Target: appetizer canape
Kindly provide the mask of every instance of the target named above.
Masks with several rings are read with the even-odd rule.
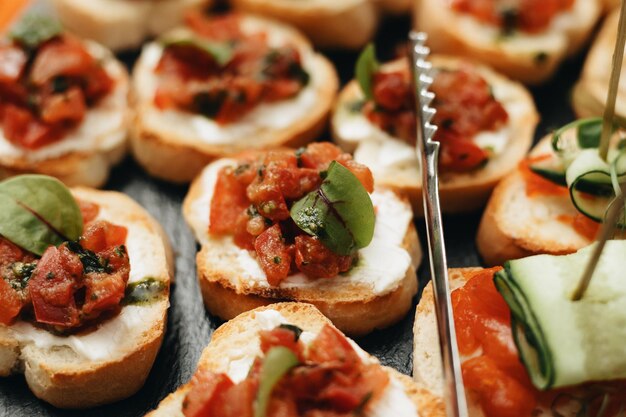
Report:
[[[222,159],[208,165],[192,185],[184,203],[184,216],[202,247],[197,256],[198,275],[206,307],[214,314],[227,320],[253,308],[282,300],[293,300],[314,304],[340,329],[346,333],[360,335],[395,323],[408,312],[417,289],[416,269],[422,257],[409,203],[390,190],[374,187],[371,172],[331,143],[312,143],[298,150],[281,149],[265,152],[249,152],[233,159]]]
[[[626,286],[623,277],[623,261],[626,256],[626,241],[609,241],[585,296],[579,301],[572,301],[571,297],[593,250],[592,245],[574,254],[562,256],[540,255],[506,263],[504,268],[481,269],[473,268],[451,270],[452,300],[464,382],[468,400],[470,417],[522,417],[591,416],[617,417],[622,415],[626,398],[626,357],[624,353],[626,310]],[[432,288],[430,284],[425,289],[416,313],[415,330],[414,378],[437,395],[441,395],[443,384]]]
[[[614,194],[614,184],[610,176],[614,170],[618,182],[626,181],[626,156],[617,131],[614,135],[609,154],[609,164],[602,161],[598,154],[601,119],[586,119],[577,121],[557,130],[540,141],[525,160],[495,188],[481,220],[477,236],[478,251],[487,265],[500,265],[507,260],[543,253],[556,254],[565,254],[574,252],[590,243],[595,239],[609,202]]]
[[[429,34],[429,46],[434,52],[463,55],[482,62],[511,77],[530,84],[536,84],[547,80],[566,57],[578,51],[591,33],[601,13],[601,7],[598,0],[529,0],[525,1],[487,0],[482,1],[464,0],[416,0],[414,21],[417,28]]]
[[[573,89],[572,98],[572,105],[576,114],[580,117],[601,116],[604,112],[605,104],[607,99],[612,65],[612,60],[617,34],[619,15],[619,9],[608,16],[591,48],[586,60],[579,80]],[[615,118],[621,125],[626,125],[626,86],[626,76],[621,76],[615,106]],[[626,67],[622,67],[622,74],[626,74]]]
[[[125,155],[127,132],[130,116],[128,106],[128,74],[123,66],[108,50],[97,44],[80,40],[72,35],[64,33],[58,23],[42,16],[30,15],[14,28],[7,39],[0,41],[0,146],[0,178],[21,173],[33,172],[55,176],[69,185],[101,186],[106,180],[112,167]]]
[[[323,129],[338,87],[338,80],[332,64],[312,49],[308,41],[294,29],[277,22],[247,15],[231,14],[210,18],[198,13],[188,15],[187,26],[167,34],[158,41],[146,45],[136,65],[133,76],[136,117],[131,137],[133,152],[139,163],[154,176],[177,182],[187,182],[194,178],[207,163],[214,159],[245,150],[287,145],[300,146],[315,138]]]
[[[475,210],[485,204],[493,188],[524,156],[530,147],[538,118],[532,98],[523,86],[504,77],[484,66],[474,64],[466,60],[442,56],[432,56],[432,62],[436,72],[431,90],[437,95],[432,105],[437,111],[433,121],[439,128],[434,138],[441,142],[440,160],[440,193],[443,212],[458,212]],[[414,90],[406,60],[398,60],[380,66],[374,56],[372,47],[368,47],[362,54],[357,64],[356,73],[357,79],[348,84],[340,94],[332,118],[332,129],[335,140],[345,149],[353,151],[355,160],[370,167],[377,184],[392,188],[408,195],[416,213],[423,212],[421,180],[415,147],[416,135],[416,120]]]
[[[353,416],[374,417],[443,417],[445,413],[442,398],[434,396],[404,375],[382,365],[342,334],[312,305],[301,303],[281,303],[248,312],[223,325],[213,334],[210,344],[203,352],[196,372],[191,381],[163,400],[157,409],[145,417],[241,417],[322,416],[345,417]]]
[[[88,0],[51,0],[55,11],[64,26],[77,35],[96,41],[115,51],[138,48],[146,38],[159,35],[181,23],[185,13],[191,9],[209,6],[213,0]]]
[[[23,372],[30,388],[37,397],[59,408],[87,408],[120,400],[133,394],[144,384],[160,346],[165,330],[172,262],[169,245],[159,225],[143,208],[123,194],[80,188],[69,190],[57,180],[47,176],[28,175],[15,177],[0,183],[0,377]]]
[[[332,48],[343,48],[356,49],[360,48],[372,39],[378,24],[377,9],[374,0],[344,0],[340,1],[318,0],[299,1],[285,0],[232,0],[234,9],[267,16],[284,21],[300,29],[317,47]]]

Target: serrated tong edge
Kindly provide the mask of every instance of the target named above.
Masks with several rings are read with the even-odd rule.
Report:
[[[446,405],[446,413],[448,417],[468,417],[467,402],[462,377],[460,359],[456,337],[452,308],[439,197],[438,176],[438,159],[440,143],[433,139],[438,127],[431,123],[437,111],[430,106],[436,95],[429,90],[434,80],[434,71],[429,60],[430,50],[426,45],[428,36],[422,32],[411,32],[409,36],[410,42],[410,63],[415,89],[417,120],[417,138],[416,149],[421,167],[424,212],[428,241],[431,273],[444,379],[444,397]]]

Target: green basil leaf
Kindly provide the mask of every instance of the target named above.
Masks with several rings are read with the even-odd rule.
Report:
[[[161,42],[164,47],[175,46],[192,47],[201,50],[209,55],[221,66],[227,64],[231,59],[233,55],[233,49],[229,44],[222,42],[216,42],[192,37],[178,38],[175,37],[171,38],[166,38]]]
[[[21,205],[9,195],[0,192],[0,235],[24,249],[41,256],[50,245],[58,245],[62,243],[63,239],[43,221],[28,209]]]
[[[371,198],[356,176],[341,164],[333,161],[330,165],[325,178],[318,190],[311,192],[292,206],[290,213],[293,220],[307,234],[318,237],[322,243],[332,251],[340,255],[350,255],[355,251],[368,245],[373,237],[375,221],[375,215]]]
[[[28,14],[13,28],[9,35],[10,38],[29,49],[36,49],[42,43],[62,33],[63,29],[58,20],[41,14]]]
[[[272,391],[281,378],[291,369],[299,364],[297,356],[288,348],[282,346],[278,346],[270,349],[267,353],[261,369],[259,387],[254,405],[254,417],[265,417]]]
[[[376,56],[375,46],[370,43],[365,48],[360,55],[357,61],[355,69],[355,76],[366,98],[371,99],[373,98],[372,83],[373,76],[380,66]]]
[[[52,228],[58,234],[68,240],[76,240],[82,235],[83,221],[79,206],[69,190],[61,181],[49,176],[31,174],[12,177],[0,183],[0,193],[10,197],[21,205],[34,213]]]

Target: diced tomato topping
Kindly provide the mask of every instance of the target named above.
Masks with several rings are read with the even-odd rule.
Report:
[[[272,330],[260,332],[261,349],[263,353],[267,353],[272,347],[280,346],[288,348],[298,356],[303,361],[303,345],[299,341],[295,332],[285,328],[278,327]]]
[[[125,243],[128,231],[126,227],[121,226],[102,220],[92,222],[88,225],[80,239],[81,246],[84,248],[92,251],[98,253],[110,248],[119,246]]]
[[[58,326],[69,327],[77,326],[80,322],[79,309],[76,305],[74,294],[81,287],[80,282],[83,272],[83,266],[77,254],[70,251],[66,244],[59,247],[51,247],[46,250],[32,275],[29,284],[35,315],[37,322]]]
[[[330,163],[340,157],[342,153],[340,149],[332,143],[326,142],[316,142],[308,145],[302,152],[300,156],[301,163],[303,167],[310,168],[322,171],[327,169]]]
[[[350,170],[352,174],[354,174],[361,183],[368,193],[372,193],[374,189],[374,180],[373,175],[370,169],[366,166],[355,161],[351,159],[345,161],[341,160],[340,163]]]
[[[224,392],[214,409],[214,414],[209,414],[209,416],[232,417],[254,417],[254,411],[253,406],[258,388],[258,380],[254,379],[247,379],[232,387]]]
[[[508,119],[508,114],[502,105],[494,98],[486,81],[469,65],[453,70],[440,70],[435,76],[432,91],[437,95],[433,105],[437,111],[433,120],[438,127],[434,138],[441,143],[440,160],[440,167],[443,171],[466,172],[479,168],[488,160],[489,154],[472,141],[475,135],[483,131],[492,131],[501,127]],[[393,136],[414,144],[416,136],[416,122],[411,79],[407,69],[390,72],[377,72],[373,77],[373,101],[366,103],[363,110],[370,121]]]
[[[84,96],[80,88],[76,87],[72,87],[63,93],[53,94],[44,98],[41,107],[41,118],[44,123],[73,122],[81,122],[87,110]]]
[[[246,194],[246,186],[237,180],[237,171],[229,167],[225,167],[219,172],[215,187],[213,197],[211,201],[209,231],[213,234],[220,234],[231,233],[235,230],[239,216],[251,205]]]
[[[187,26],[194,31],[197,36],[230,51],[230,57],[227,62],[218,62],[214,56],[193,45],[185,44],[175,44],[166,47],[155,70],[159,77],[159,83],[154,99],[155,105],[161,109],[175,108],[184,111],[201,114],[221,124],[231,123],[243,117],[261,103],[283,100],[297,95],[308,82],[308,74],[304,71],[301,57],[297,47],[285,45],[278,48],[270,45],[267,34],[263,32],[251,33],[241,30],[241,19],[236,13],[209,19],[201,13],[191,13],[186,18]]]
[[[54,39],[41,46],[33,63],[30,75],[30,80],[37,85],[42,85],[56,77],[61,76],[79,76],[89,71],[93,66],[94,59],[86,50],[82,43],[78,40],[69,36]]]
[[[331,278],[336,276],[340,273],[348,271],[352,267],[353,256],[345,256],[337,255],[321,243],[318,238],[305,235],[300,235],[295,238],[295,258],[296,264],[299,270],[311,278]]]
[[[272,285],[276,286],[289,275],[291,264],[293,257],[293,246],[286,244],[281,231],[280,226],[277,224],[268,229],[256,238],[254,245],[259,262],[267,277],[268,282]]]
[[[520,162],[518,166],[519,170],[523,177],[526,184],[526,194],[528,197],[541,196],[565,196],[569,195],[569,191],[567,187],[552,182],[535,173],[530,169],[530,165],[535,162],[541,161],[553,157],[550,155],[540,155],[540,156],[529,158]]]
[[[15,289],[11,287],[10,283],[6,280],[0,277],[0,324],[8,325],[12,323],[22,310],[22,302],[19,295]]]
[[[97,204],[84,200],[76,199],[83,219],[83,224],[87,224],[96,219],[99,213],[99,207]]]
[[[472,15],[477,19],[483,22],[498,26],[507,32],[511,32],[518,29],[526,32],[535,33],[546,29],[558,14],[570,9],[574,3],[574,0],[522,0],[513,3],[502,0],[452,0],[451,7],[455,10]]]
[[[10,142],[28,149],[36,149],[58,140],[62,136],[63,132],[61,127],[54,125],[49,125],[37,119],[31,111],[26,109],[9,104],[5,106],[2,112],[2,118],[1,122],[5,136]]]
[[[182,410],[185,417],[206,417],[213,416],[217,417],[219,415],[215,411],[216,406],[224,392],[235,385],[226,374],[218,374],[208,371],[202,371],[195,374],[191,382],[191,389],[187,395],[183,404]]]

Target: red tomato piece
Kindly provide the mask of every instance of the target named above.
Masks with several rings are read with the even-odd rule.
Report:
[[[258,259],[270,285],[276,286],[289,275],[291,264],[293,257],[293,246],[286,244],[283,238],[279,224],[275,224],[258,236],[254,244]]]
[[[0,277],[0,324],[10,325],[20,313],[22,309],[22,301],[16,290],[12,288],[8,281]]]
[[[47,249],[32,274],[29,284],[36,320],[41,323],[67,327],[77,326],[80,322],[79,311],[75,304],[74,294],[80,286],[83,270],[82,264],[77,255],[69,250],[65,243],[58,248],[53,246]]]
[[[393,112],[408,107],[412,107],[413,95],[410,78],[407,71],[398,71],[394,72],[377,72],[373,78],[373,93],[374,101],[385,110]]]
[[[125,243],[128,231],[125,227],[113,224],[104,220],[97,220],[88,225],[80,239],[81,246],[84,248],[92,251],[98,253],[110,248],[119,246]]]
[[[93,316],[110,309],[117,307],[120,303],[124,296],[127,283],[129,279],[130,266],[128,256],[124,247],[116,246],[99,253],[99,256],[107,262],[110,270],[106,272],[97,272],[87,273],[84,278],[85,291],[85,302],[81,311],[89,316]]]
[[[182,409],[185,417],[218,417],[214,410],[217,404],[225,392],[235,385],[226,374],[217,374],[207,370],[200,370],[194,375],[191,382],[191,389],[185,398]]]
[[[438,135],[437,140],[441,141],[441,151],[439,160],[441,169],[446,171],[459,172],[465,172],[479,167],[488,160],[488,154],[470,140],[462,139],[452,133],[447,135]]]
[[[350,170],[357,178],[361,183],[368,193],[372,193],[374,189],[374,179],[371,170],[366,166],[355,161],[351,159],[344,161],[340,161],[340,163]]]
[[[212,408],[213,412],[208,416],[215,417],[254,417],[253,406],[258,388],[258,381],[255,379],[246,379],[240,383],[224,391],[220,401]]]
[[[281,346],[288,348],[300,358],[303,360],[303,346],[299,341],[293,331],[285,328],[278,327],[272,330],[260,332],[261,349],[263,353],[267,353],[272,347]]]
[[[295,237],[295,258],[298,269],[311,278],[332,278],[343,272],[348,271],[352,265],[353,257],[337,255],[320,242],[319,239],[303,234]]]
[[[36,119],[34,115],[28,110],[12,105],[8,105],[4,107],[2,123],[5,136],[11,142],[27,149],[37,149],[61,138],[63,130],[60,126],[54,125],[47,125]]]
[[[223,234],[232,233],[235,229],[237,225],[239,217],[250,205],[246,192],[246,187],[237,180],[236,171],[229,167],[225,167],[219,172],[211,202],[209,230],[211,234]]]
[[[356,364],[360,362],[358,355],[346,337],[337,330],[331,326],[325,325],[309,347],[309,360],[319,364],[332,363],[339,363],[348,368],[352,368]]]
[[[83,92],[77,87],[72,87],[63,93],[53,94],[44,98],[41,107],[41,120],[46,123],[71,122],[78,123],[83,119],[87,109]]]
[[[30,80],[36,85],[42,85],[57,76],[80,76],[87,73],[94,68],[94,59],[87,51],[80,41],[72,37],[65,36],[50,41],[41,46],[34,60],[30,74]]]
[[[308,168],[312,168],[318,170],[325,170],[332,161],[337,159],[342,153],[341,149],[329,142],[316,142],[308,145],[300,157],[301,162],[303,167]]]
[[[86,224],[96,219],[99,213],[99,207],[97,204],[83,200],[77,199],[77,202],[83,219],[83,223]]]

